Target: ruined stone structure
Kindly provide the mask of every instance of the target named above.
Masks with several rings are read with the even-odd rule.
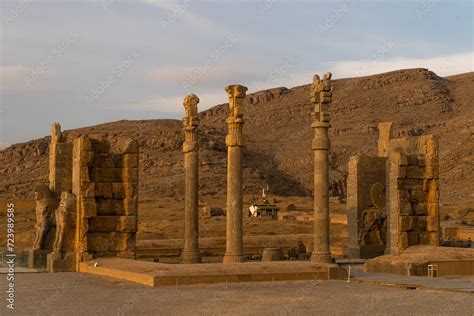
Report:
[[[76,200],[74,194],[63,190],[59,205],[55,212],[56,230],[55,239],[53,247],[53,252],[49,253],[47,257],[47,269],[49,272],[64,271],[69,271],[74,270],[76,257],[75,248]]]
[[[51,127],[51,139],[49,153],[49,185],[51,190],[55,195],[56,199],[59,200],[61,196],[61,192],[66,191],[71,192],[72,188],[72,150],[73,144],[70,142],[66,142],[65,138],[62,133],[60,123],[53,123]]]
[[[330,140],[328,134],[328,130],[330,126],[329,119],[329,105],[332,100],[331,73],[325,73],[322,80],[318,75],[314,76],[311,88],[311,101],[315,107],[312,113],[312,127],[314,130],[314,138],[312,144],[312,148],[314,152],[314,250],[311,257],[312,262],[327,263],[332,261],[329,246],[329,159],[328,152],[330,148]]]
[[[439,172],[438,139],[433,135],[427,135],[416,137],[392,138],[389,127],[388,139],[383,144],[384,151],[378,151],[381,155],[388,157],[386,190],[388,218],[389,222],[386,253],[398,254],[409,246],[421,244],[435,246],[439,246]]]
[[[56,205],[56,201],[54,195],[51,191],[47,185],[42,184],[36,186],[35,190],[36,210],[36,221],[37,219],[36,228],[35,239],[33,245],[32,250],[40,250],[49,248],[45,244],[45,240],[49,231],[54,225],[54,212]]]
[[[54,241],[53,238],[55,230],[54,229],[55,224],[54,219],[54,213],[57,203],[53,193],[46,184],[40,184],[35,187],[35,210],[36,214],[35,237],[33,244],[28,256],[28,266],[32,268],[46,265],[46,257],[49,251],[51,251],[52,245]]]
[[[385,254],[399,254],[408,247],[414,245],[428,245],[437,246],[439,242],[439,175],[438,148],[437,137],[430,135],[411,137],[393,138],[392,123],[379,123],[378,157],[357,156],[350,159],[349,165],[347,210],[348,214],[349,240],[348,253],[350,258],[371,258]]]
[[[116,256],[134,258],[137,226],[138,198],[138,144],[133,140],[119,141],[114,147],[107,141],[95,140],[84,136],[74,139],[73,143],[67,141],[61,132],[60,125],[54,122],[51,132],[49,185],[39,185],[36,190],[37,229],[34,244],[29,256],[29,267],[46,268],[51,272],[60,271],[76,271],[80,261],[102,256]]]
[[[226,251],[223,262],[225,263],[240,262],[244,262],[243,249],[243,193],[242,170],[242,149],[244,145],[242,130],[244,122],[243,117],[243,111],[246,95],[247,87],[240,85],[230,85],[225,88],[229,98],[230,114],[227,120],[228,130],[228,134],[226,137],[226,143],[228,150],[227,169],[227,204],[226,227]]]
[[[111,150],[111,145],[108,141],[91,139],[82,135],[74,140],[73,165],[73,192],[77,198],[76,241],[75,249],[77,256],[76,263],[95,257],[112,256],[127,258],[135,258],[135,249],[137,226],[138,204],[138,144],[132,140],[125,140],[116,144],[116,151]]]
[[[185,187],[185,208],[184,221],[185,225],[184,230],[184,248],[182,254],[182,259],[183,263],[200,263],[201,259],[199,247],[199,211],[198,213],[199,194],[198,189],[199,185],[198,176],[199,164],[198,129],[199,119],[197,106],[200,100],[196,95],[192,94],[186,97],[183,102],[185,110],[185,116],[183,120],[184,130],[184,141],[183,145],[184,161]]]
[[[351,258],[372,258],[384,254],[386,241],[386,220],[385,191],[386,171],[385,169],[387,158],[383,157],[357,156],[353,156],[349,160],[347,186],[348,186],[347,203],[348,228],[350,232],[348,243],[348,256]],[[372,191],[374,191],[374,200],[372,197]]]

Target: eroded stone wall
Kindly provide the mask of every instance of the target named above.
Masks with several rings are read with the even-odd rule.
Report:
[[[372,201],[371,193],[377,185],[381,185],[385,186],[386,176],[386,162],[387,158],[383,157],[357,156],[352,156],[349,161],[347,185],[348,189],[347,202],[347,210],[349,237],[348,244],[348,254],[349,258],[372,258],[383,254],[385,250],[385,242],[373,241],[368,235],[375,234],[375,230],[379,228],[378,218],[372,215],[379,214],[383,217],[385,216],[385,207],[381,207]],[[384,241],[386,236],[379,236]],[[382,200],[385,205],[385,199],[383,195]],[[382,190],[386,189],[383,186]]]
[[[73,192],[77,198],[76,251],[78,255],[78,261],[89,259],[93,257],[112,256],[135,258],[135,248],[138,216],[138,144],[132,140],[127,140],[117,143],[113,149],[108,141],[96,140],[83,136],[74,140],[73,177]]]
[[[412,245],[422,244],[435,246],[439,245],[439,169],[438,146],[437,138],[432,135],[393,139],[388,142],[387,184],[387,204],[390,227],[389,228],[389,241],[386,253],[397,254]]]

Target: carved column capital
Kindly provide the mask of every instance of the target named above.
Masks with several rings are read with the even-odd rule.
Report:
[[[185,115],[183,119],[183,129],[184,135],[183,152],[185,153],[194,151],[198,151],[198,129],[199,121],[198,110],[197,106],[199,102],[199,98],[194,94],[189,94],[183,101],[183,105],[185,109]]]
[[[226,137],[226,146],[244,146],[243,134],[242,133],[244,121],[243,118],[243,110],[245,102],[247,87],[240,85],[230,85],[225,88],[228,95],[230,111],[230,115],[226,121],[228,126],[228,134]]]

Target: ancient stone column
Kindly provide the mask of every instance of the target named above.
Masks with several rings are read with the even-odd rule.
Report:
[[[225,263],[244,262],[243,251],[243,194],[242,171],[242,157],[243,139],[242,130],[244,122],[243,117],[243,110],[247,88],[241,85],[230,85],[225,88],[229,98],[230,114],[227,120],[228,128],[228,134],[226,137],[226,143],[228,151],[227,168],[227,193],[226,234],[226,251],[223,262]]]
[[[315,107],[312,113],[312,127],[314,130],[314,138],[312,144],[312,148],[314,152],[314,249],[311,258],[313,262],[325,263],[332,262],[329,245],[329,225],[330,221],[329,214],[329,158],[328,153],[330,146],[330,140],[328,134],[328,130],[330,126],[329,119],[329,104],[332,100],[331,73],[326,73],[322,79],[317,75],[314,76],[311,90],[311,101]]]
[[[184,130],[184,135],[185,139],[183,144],[185,183],[185,217],[184,219],[185,227],[184,248],[182,254],[182,263],[200,263],[201,259],[199,247],[198,198],[198,167],[199,163],[198,154],[198,127],[199,121],[197,105],[200,99],[194,94],[190,94],[184,99],[183,103],[185,110],[185,116],[183,120]]]

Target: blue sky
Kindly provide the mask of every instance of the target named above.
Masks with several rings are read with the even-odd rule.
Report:
[[[115,0],[80,1],[15,0],[1,1],[0,118],[0,147],[48,135],[52,121],[59,121],[65,130],[120,119],[180,118],[183,112],[182,101],[186,94],[193,92],[199,96],[201,110],[226,101],[225,85],[238,82],[249,87],[249,92],[277,86],[291,87],[311,82],[312,73],[333,72],[333,78],[361,76],[403,68],[425,67],[442,76],[473,71],[473,2],[432,0],[412,1],[284,1],[272,0],[250,1],[196,1],[189,0],[167,1],[149,0],[137,1]]]

